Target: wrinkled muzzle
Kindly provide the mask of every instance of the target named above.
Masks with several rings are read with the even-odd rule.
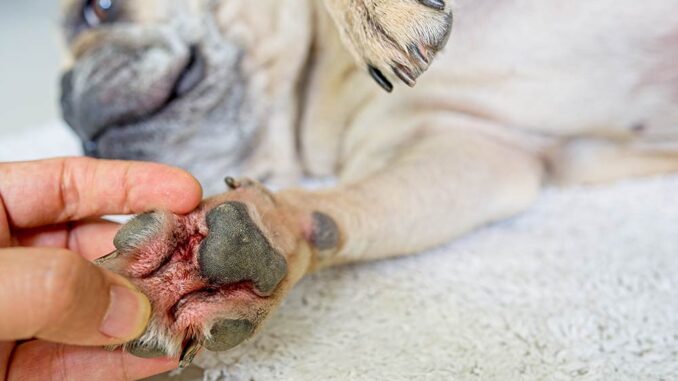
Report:
[[[220,190],[223,186],[221,180],[225,175],[238,175],[240,166],[253,144],[259,119],[253,116],[256,105],[251,102],[260,98],[250,94],[242,67],[243,47],[223,39],[217,29],[208,27],[188,38],[169,26],[145,26],[121,25],[98,31],[88,39],[89,44],[80,50],[73,66],[63,75],[61,104],[64,118],[82,140],[86,155],[112,159],[155,161],[181,167],[190,171],[207,187],[219,185]]]
[[[84,141],[92,141],[108,127],[126,124],[148,117],[168,103],[173,96],[178,96],[177,90],[188,92],[190,84],[180,86],[180,80],[186,77],[194,78],[193,87],[197,82],[199,76],[186,71],[195,69],[196,53],[183,44],[176,42],[171,42],[169,38],[147,38],[145,43],[129,44],[129,40],[111,41],[87,52],[80,57],[72,69],[65,73],[62,79],[62,96],[61,101],[64,119]]]

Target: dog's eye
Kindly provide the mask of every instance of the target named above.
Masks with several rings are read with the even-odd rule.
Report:
[[[114,21],[117,15],[117,7],[116,0],[86,0],[83,10],[83,16],[85,21],[89,27],[95,27],[101,25],[99,24],[108,23]]]

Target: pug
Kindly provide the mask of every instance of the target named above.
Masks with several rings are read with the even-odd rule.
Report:
[[[513,216],[529,207],[545,183],[586,184],[678,171],[678,0],[590,0],[582,3],[547,0],[180,0],[64,0],[63,28],[70,58],[62,82],[62,115],[82,140],[85,152],[93,157],[157,161],[185,168],[197,176],[211,195],[222,190],[225,175],[227,191],[207,199],[195,212],[183,216],[157,210],[138,216],[122,228],[114,240],[116,251],[97,263],[131,279],[152,300],[153,316],[145,334],[123,348],[139,357],[180,356],[182,365],[188,365],[199,350],[226,351],[253,336],[303,275],[331,266],[410,254],[439,245],[483,225]],[[319,191],[289,187],[302,176],[337,179],[335,184]]]

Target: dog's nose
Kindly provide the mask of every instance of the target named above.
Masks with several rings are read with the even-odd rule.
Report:
[[[96,142],[97,138],[109,127],[127,125],[148,117],[158,112],[174,98],[183,96],[197,85],[204,77],[205,63],[198,53],[197,49],[185,49],[177,51],[161,46],[128,47],[109,44],[101,47],[81,57],[72,70],[64,73],[61,83],[62,91],[61,102],[64,119],[76,132],[84,142]],[[86,150],[96,155],[96,145],[86,144]]]

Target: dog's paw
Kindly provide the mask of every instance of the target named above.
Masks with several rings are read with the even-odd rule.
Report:
[[[342,35],[358,60],[362,61],[370,74],[380,86],[390,93],[393,88],[391,80],[398,79],[411,87],[415,85],[418,77],[427,70],[435,56],[446,44],[452,28],[453,17],[448,0],[326,0],[327,6],[341,31]]]
[[[311,262],[314,244],[314,227],[318,218],[314,213],[306,214],[288,206],[256,182],[226,179],[232,191],[207,200],[191,214],[180,216],[167,212],[152,212],[137,216],[121,229],[114,240],[116,252],[97,261],[99,265],[129,278],[151,301],[153,312],[148,328],[140,338],[124,345],[124,349],[135,355],[143,357],[173,356],[180,355],[182,367],[189,364],[201,347],[214,351],[225,351],[237,345],[253,335],[290,289],[307,271]]]

